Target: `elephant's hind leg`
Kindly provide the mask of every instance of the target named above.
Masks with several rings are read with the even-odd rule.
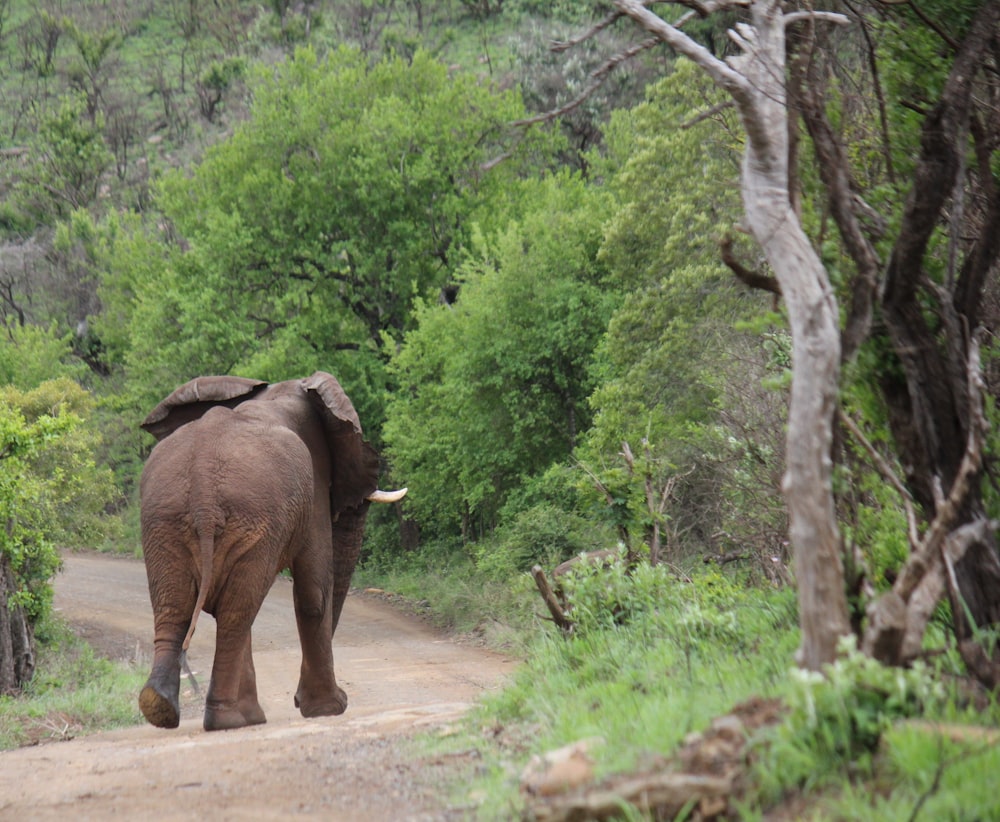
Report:
[[[180,717],[179,699],[182,645],[195,604],[196,592],[193,580],[175,584],[164,593],[165,586],[158,580],[150,580],[154,615],[154,655],[151,673],[139,695],[139,707],[146,720],[156,727],[175,728],[179,725]],[[169,598],[172,592],[179,600],[179,605],[175,605]]]
[[[177,694],[171,699],[170,695],[163,693],[151,679],[146,684],[140,692],[139,701],[140,710],[148,722],[156,727],[167,728],[178,728],[180,718],[179,711],[179,698]]]
[[[207,697],[204,718],[204,727],[206,731],[230,729],[266,723],[266,716],[258,701],[251,646],[251,635],[248,629],[242,644],[234,641],[235,652],[231,652],[225,647],[226,639],[218,639],[212,680]]]
[[[252,655],[252,636],[248,634],[244,655],[243,670],[241,677],[238,695],[238,709],[245,719],[248,725],[262,724],[266,722],[266,717],[262,708],[259,703],[257,694],[255,670]]]
[[[239,580],[242,584],[231,583],[221,593],[215,611],[217,622],[216,647],[211,682],[207,696],[204,717],[204,728],[209,731],[242,727],[266,722],[266,717],[258,701],[252,654],[251,630],[253,621],[267,593],[273,578],[249,561],[236,566],[229,580]]]

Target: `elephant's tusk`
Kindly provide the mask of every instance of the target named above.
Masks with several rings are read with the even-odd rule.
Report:
[[[393,491],[389,491],[377,490],[367,497],[369,501],[377,503],[393,503],[399,501],[407,494],[408,488],[405,488]]]

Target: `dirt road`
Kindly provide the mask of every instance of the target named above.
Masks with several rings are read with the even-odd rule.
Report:
[[[0,754],[0,820],[103,819],[112,818],[154,820],[219,819],[426,820],[448,818],[447,801],[435,787],[435,762],[409,762],[398,743],[410,731],[453,721],[485,690],[498,687],[515,663],[479,648],[454,643],[376,598],[350,595],[334,643],[338,680],[350,697],[344,716],[304,720],[292,706],[300,659],[288,580],[278,579],[255,622],[253,643],[260,701],[269,719],[265,725],[207,735],[201,728],[202,701],[182,682],[182,723],[175,731],[142,726]],[[151,655],[152,620],[143,565],[139,561],[89,554],[67,555],[64,571],[56,578],[56,607],[93,645],[118,658],[137,659],[144,668]],[[207,687],[214,645],[214,620],[203,614],[188,657],[203,692]]]

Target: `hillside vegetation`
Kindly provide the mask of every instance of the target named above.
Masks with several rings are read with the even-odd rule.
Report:
[[[1000,563],[995,536],[995,340],[1000,222],[1000,21],[987,1],[828,4],[837,17],[787,2],[780,130],[789,171],[777,196],[801,229],[837,327],[826,444],[785,439],[811,348],[802,344],[790,281],[744,211],[751,150],[762,141],[726,73],[746,43],[750,10],[740,3],[658,4],[659,28],[639,5],[516,0],[254,3],[237,0],[0,0],[0,522],[0,591],[10,606],[0,624],[0,692],[17,693],[33,679],[35,635],[49,637],[50,581],[63,546],[137,552],[137,482],[152,441],[138,425],[175,386],[201,374],[235,374],[274,382],[328,370],[342,382],[384,464],[381,486],[409,486],[407,501],[370,516],[360,579],[428,604],[436,619],[527,656],[522,679],[479,711],[474,743],[488,763],[471,799],[499,791],[502,815],[556,813],[517,791],[530,755],[593,736],[594,777],[658,769],[688,734],[753,698],[781,706],[756,738],[742,790],[728,795],[724,809],[751,819],[788,806],[834,818],[993,818],[998,800],[975,789],[993,746],[898,723],[918,717],[996,723],[993,695],[1000,684]],[[813,489],[788,482],[806,445],[819,457],[819,489],[832,538],[834,590],[814,579],[805,549],[815,537],[787,512]],[[797,624],[816,591],[842,615],[836,657],[789,675],[799,652],[813,649],[813,624]],[[546,622],[529,574],[597,550],[605,561],[559,577],[567,631]],[[691,60],[663,44],[682,31]],[[696,801],[684,813],[711,814]]]

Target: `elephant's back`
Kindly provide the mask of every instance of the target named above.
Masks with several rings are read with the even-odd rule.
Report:
[[[202,417],[183,426],[157,444],[146,463],[141,480],[142,515],[182,516],[186,520],[200,512],[211,509],[225,519],[269,520],[279,515],[287,518],[295,508],[308,505],[312,498],[311,456],[303,442],[290,429],[247,418],[228,408],[212,408]]]
[[[225,408],[213,408],[200,418],[184,425],[158,443],[146,463],[141,482],[141,523],[143,548],[152,587],[169,591],[175,586],[191,585],[202,588],[206,560],[211,562],[203,609],[215,615],[233,579],[238,587],[248,580],[270,581],[287,562],[288,549],[301,539],[310,516],[313,497],[310,453],[301,440],[289,429],[252,420]]]

